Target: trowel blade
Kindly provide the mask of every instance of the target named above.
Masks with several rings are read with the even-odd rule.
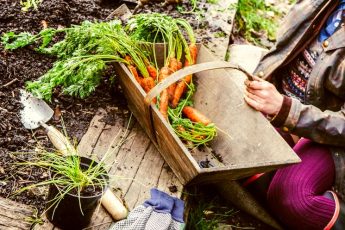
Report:
[[[30,129],[34,129],[39,127],[41,122],[45,123],[46,122],[50,120],[54,113],[54,111],[42,100],[35,97],[31,94],[24,90],[20,90],[20,99],[23,106],[23,108],[20,112],[21,121],[25,128]]]

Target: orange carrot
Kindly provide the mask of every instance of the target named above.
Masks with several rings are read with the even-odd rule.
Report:
[[[130,64],[132,64],[132,58],[128,55],[126,55],[124,59]]]
[[[187,84],[189,84],[190,83],[192,79],[192,75],[187,75],[184,79],[184,80],[178,82],[176,87],[172,101],[172,103],[171,103],[173,108],[176,108],[181,97],[186,90],[187,88]],[[195,43],[189,45],[190,52],[192,61],[192,63],[189,63],[189,62],[186,58],[185,63],[185,67],[196,63],[196,60],[198,51],[197,47]]]
[[[170,57],[169,65],[171,72],[175,72],[180,69],[178,68],[181,66],[182,69],[182,63],[175,58],[173,56],[171,59]],[[177,84],[176,82],[172,84],[167,88],[168,90],[169,97],[169,101],[172,102],[172,98],[173,100],[175,89]]]
[[[189,106],[185,106],[182,111],[184,115],[192,121],[194,122],[198,122],[203,124],[205,125],[209,125],[207,124],[211,123],[211,120],[209,119],[204,115],[194,108]]]
[[[159,75],[159,81],[161,81],[168,77],[171,73],[171,69],[170,71],[169,67],[165,66],[161,68]]]
[[[145,77],[147,78],[143,78],[142,81],[142,86],[145,92],[148,93],[151,89],[155,87],[155,82],[153,78],[151,77]],[[157,100],[155,97],[152,101],[155,105],[157,101]]]
[[[172,72],[176,72],[178,69],[178,61],[175,57],[171,57],[169,61],[169,68],[170,68]]]
[[[173,102],[172,101],[174,97],[174,94],[176,89],[177,83],[174,83],[172,84],[167,88],[169,97],[169,102]]]
[[[186,85],[185,81],[181,80],[183,81],[179,81],[176,86],[173,96],[171,100],[171,106],[172,108],[176,108],[178,104],[180,99],[184,92],[187,86]]]
[[[142,79],[139,75],[136,68],[133,64],[132,62],[132,58],[128,55],[127,56],[126,54],[124,59],[129,63],[127,67],[128,67],[128,68],[131,72],[134,77],[141,86],[142,83]]]
[[[182,69],[182,62],[180,61],[178,61],[178,70]]]
[[[148,93],[155,85],[154,79],[151,77],[145,77],[147,78],[143,78],[142,82],[142,86],[145,92]]]
[[[169,96],[168,91],[169,90],[165,89],[161,92],[160,97],[160,104],[159,109],[161,113],[165,119],[168,119],[168,112]],[[161,81],[168,77],[171,73],[171,71],[169,67],[165,66],[161,68],[159,75],[159,81]]]
[[[144,79],[140,77],[136,69],[133,65],[129,65],[127,66],[128,68],[131,72],[134,77],[141,86],[142,84],[142,80]]]
[[[160,103],[159,110],[163,116],[167,121],[168,118],[168,101],[169,103],[168,98],[169,100],[168,96],[168,92],[167,89],[164,89],[161,94],[160,97]]]
[[[196,45],[197,44],[193,43],[189,45],[190,55],[191,53],[191,58],[193,63],[191,64],[195,64],[197,59],[198,50]]]
[[[185,83],[188,84],[190,83],[192,79],[192,75],[187,75],[184,79]],[[189,64],[188,60],[185,60],[185,67],[190,66],[190,62]]]
[[[173,96],[171,100],[171,106],[172,108],[176,108],[178,104],[181,97],[186,90],[187,88],[187,84],[189,84],[190,83],[192,79],[192,75],[187,75],[185,78],[177,83]],[[185,60],[185,66],[189,66],[189,64],[188,60]]]
[[[147,64],[146,66],[147,70],[149,73],[150,77],[152,77],[155,81],[157,78],[157,72],[156,68],[152,65],[151,64]]]

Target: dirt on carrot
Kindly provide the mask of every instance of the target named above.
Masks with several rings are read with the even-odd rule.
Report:
[[[151,77],[145,77],[147,78],[143,78],[142,81],[142,86],[145,92],[148,93],[153,87],[154,89],[155,83],[155,82],[153,78]]]
[[[151,77],[155,80],[157,80],[157,70],[154,66],[150,64],[146,64],[147,71],[149,72],[150,77]]]
[[[171,74],[171,71],[169,67],[165,66],[160,69],[159,78],[159,82],[160,82],[166,78]]]
[[[138,83],[142,86],[143,82],[143,78],[139,76],[139,75],[136,68],[132,65],[128,65],[128,68],[131,72],[134,77]]]
[[[171,57],[169,63],[169,67],[172,73],[177,71],[178,70],[182,68],[182,62],[178,61],[175,57]],[[172,103],[174,96],[175,91],[177,84],[178,83],[173,83],[168,87],[169,101],[171,103]]]

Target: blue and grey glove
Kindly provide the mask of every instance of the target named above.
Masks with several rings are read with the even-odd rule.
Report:
[[[131,211],[126,219],[118,222],[111,226],[110,230],[179,230],[184,229],[183,215],[184,209],[184,202],[177,198],[172,197],[165,193],[156,189],[151,189],[151,198],[145,201],[144,204],[137,207]]]

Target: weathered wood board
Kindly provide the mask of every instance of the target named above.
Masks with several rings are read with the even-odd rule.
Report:
[[[139,123],[132,117],[130,124],[128,120],[120,118],[116,120],[115,124],[111,125],[106,124],[103,119],[107,112],[106,110],[100,109],[91,122],[88,131],[83,137],[78,146],[78,152],[82,155],[94,158],[99,160],[107,154],[105,159],[110,175],[113,175],[114,180],[111,180],[110,184],[115,194],[123,199],[130,211],[150,197],[150,189],[155,187],[173,196],[181,198],[183,187],[171,170],[165,163],[163,159],[155,147],[140,126]],[[113,220],[101,206],[96,210],[88,229],[106,230],[112,224]],[[58,230],[45,219],[44,225],[37,226],[35,230]]]
[[[29,230],[32,224],[29,219],[30,218],[34,217],[34,210],[32,207],[0,197],[0,230]]]
[[[142,117],[142,119],[138,119],[138,121],[143,128],[146,132],[150,139],[154,141],[155,139],[154,131],[151,122],[150,108],[143,103],[143,98],[146,94],[137,81],[128,77],[132,75],[125,65],[121,63],[115,63],[114,65],[122,84],[121,85],[127,98],[131,98],[131,100],[128,100],[128,106],[133,113],[135,117]]]

